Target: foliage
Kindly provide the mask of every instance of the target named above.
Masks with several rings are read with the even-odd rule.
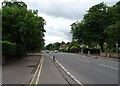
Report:
[[[44,31],[45,20],[41,17],[38,16],[38,11],[36,10],[29,10],[27,9],[27,5],[23,2],[18,2],[14,1],[10,2],[5,2],[5,0],[2,4],[2,35],[3,33],[2,40],[4,41],[8,41],[8,42],[16,44],[18,48],[17,49],[16,55],[19,52],[25,51],[23,52],[26,53],[35,51],[39,51],[44,48],[44,38],[43,40],[45,29]],[[3,47],[3,53],[5,49],[4,48],[4,44]],[[23,54],[22,52],[21,54]]]
[[[100,49],[92,48],[85,48],[83,49],[83,53],[89,54],[88,53],[89,50],[90,52],[90,54],[100,54]]]
[[[90,8],[84,16],[82,21],[78,21],[72,24],[71,26],[71,30],[73,41],[77,41],[78,44],[84,44],[88,46],[90,47],[88,48],[93,48],[98,46],[98,43],[102,51],[103,49],[104,51],[104,43],[107,43],[106,49],[109,48],[111,49],[116,47],[116,43],[117,43],[119,48],[120,46],[120,2],[119,0],[116,4],[110,7],[109,7],[104,3],[103,2],[95,5]]]
[[[63,48],[62,51],[63,52],[69,52],[69,47],[65,47],[67,48]]]
[[[45,49],[48,50],[53,50],[53,46],[51,42],[50,44],[46,45]]]
[[[111,13],[111,14],[110,18],[112,23],[113,24],[109,25],[106,31],[107,34],[109,38],[107,39],[109,46],[110,50],[112,46],[114,48],[115,48],[117,43],[119,48],[120,46],[120,1],[118,2],[107,10]]]
[[[15,43],[12,43],[7,41],[3,41],[2,44],[3,48],[2,46],[3,51],[2,52],[3,54],[8,56],[15,55],[17,46]]]
[[[90,52],[90,49],[88,48],[84,48],[83,51],[83,53],[87,53],[87,55],[89,50]]]
[[[79,47],[75,46],[73,46],[70,48],[70,52],[73,53],[79,53],[80,50]]]
[[[61,45],[65,44],[66,43],[62,41],[61,43],[57,42],[53,43],[54,44],[51,43],[47,45],[46,45],[45,49],[48,50],[59,50]]]

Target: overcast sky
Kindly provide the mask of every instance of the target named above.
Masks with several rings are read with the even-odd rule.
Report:
[[[105,2],[106,4],[110,6],[114,4],[118,1],[120,0],[21,0],[27,3],[25,4],[27,4],[29,9],[37,9],[39,12],[39,16],[41,16],[45,19],[46,23],[45,28],[46,31],[45,36],[45,43],[47,44],[51,43],[64,41],[67,42],[72,40],[72,37],[70,33],[70,25],[75,22],[75,21],[80,20],[84,17],[83,16],[90,7],[96,4],[101,2]],[[1,3],[1,0],[0,1]]]

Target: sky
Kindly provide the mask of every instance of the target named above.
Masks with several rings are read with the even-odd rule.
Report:
[[[38,15],[43,17],[44,18],[46,22],[45,29],[46,30],[45,37],[44,37],[46,45],[50,43],[60,42],[64,41],[65,42],[70,42],[72,40],[72,36],[70,32],[70,27],[71,29],[70,25],[78,20],[82,20],[83,17],[87,10],[92,6],[101,2],[105,2],[108,6],[110,6],[114,4],[118,1],[120,0],[20,0],[23,1],[28,5],[28,9],[35,9],[33,10],[37,9],[39,11],[38,14]],[[0,4],[2,1],[4,0],[0,0]]]

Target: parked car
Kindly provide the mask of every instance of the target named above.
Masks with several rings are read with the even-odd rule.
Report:
[[[49,50],[46,50],[46,53],[49,53]]]
[[[54,53],[58,53],[58,50],[54,50]]]

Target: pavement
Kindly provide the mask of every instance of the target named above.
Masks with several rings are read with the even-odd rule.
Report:
[[[39,55],[34,55],[32,56],[33,55],[26,57],[22,59],[12,62],[6,65],[3,65],[2,70],[2,84],[28,84],[30,79],[31,79],[33,74],[32,75],[35,66],[38,62],[38,60],[42,57]]]

